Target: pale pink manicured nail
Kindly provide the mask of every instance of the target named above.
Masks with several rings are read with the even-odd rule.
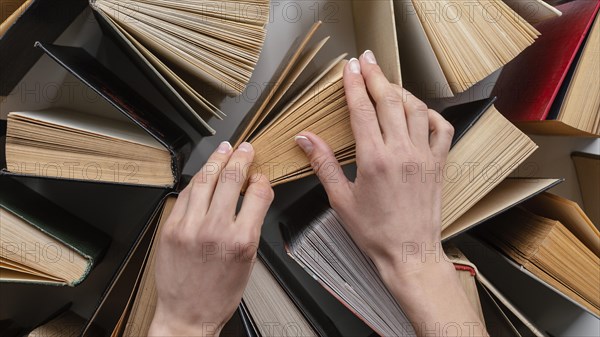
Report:
[[[369,50],[366,50],[363,55],[366,61],[371,64],[377,64],[377,62],[375,56],[373,52]]]
[[[353,58],[349,60],[349,68],[352,73],[356,74],[360,74],[361,72],[360,62],[355,58]]]
[[[310,154],[313,150],[313,145],[312,143],[307,137],[303,136],[297,136],[296,135],[295,140],[298,145],[306,154]]]
[[[239,151],[246,152],[251,152],[253,149],[252,145],[250,143],[246,142],[243,142],[238,148]]]
[[[224,141],[218,146],[217,151],[219,153],[226,154],[230,152],[232,148],[231,144],[227,141]]]

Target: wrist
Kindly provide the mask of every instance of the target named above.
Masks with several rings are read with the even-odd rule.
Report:
[[[427,287],[435,286],[440,282],[454,276],[456,272],[453,263],[448,259],[443,250],[441,243],[437,243],[426,245],[411,245],[412,249],[404,247],[401,251],[386,258],[377,258],[374,262],[384,282],[391,288],[398,284],[400,292],[406,288],[407,291]],[[417,250],[413,247],[421,247]]]
[[[166,314],[157,307],[157,308],[148,332],[148,337],[215,337],[219,336],[223,326],[215,323],[206,323],[199,320],[193,323],[187,322],[171,315]]]

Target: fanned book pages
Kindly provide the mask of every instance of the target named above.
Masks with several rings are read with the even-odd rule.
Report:
[[[319,336],[307,320],[299,309],[273,275],[262,260],[258,258],[255,263],[248,283],[244,292],[243,298],[243,302],[249,314],[250,318],[253,322],[261,337],[276,337],[290,335],[308,337]]]
[[[2,248],[0,252],[0,282],[11,282],[41,284],[60,286],[74,286],[82,282],[98,262],[109,243],[110,239],[107,235],[60,207],[26,186],[6,176],[0,176],[1,189],[0,194],[0,243]]]
[[[381,279],[374,264],[358,247],[344,229],[338,215],[332,209],[327,210],[298,232],[290,234],[286,249],[291,257],[297,262],[329,291],[376,332],[383,336],[414,336],[415,332],[403,311]]]
[[[346,231],[340,218],[334,210],[328,208],[308,224],[301,224],[297,227],[288,227],[286,249],[289,255],[349,309],[381,336],[414,336],[414,330],[400,307],[381,279],[375,265],[359,248]],[[466,261],[461,253],[462,259],[450,255],[450,261],[454,263],[457,274],[471,304],[480,317],[484,322],[484,316],[477,287],[479,283],[500,297],[502,302],[509,304],[486,279],[479,275],[475,266]],[[523,323],[529,325],[532,331],[538,331],[515,309]]]
[[[568,218],[561,218],[557,220],[556,214],[548,213],[555,204],[536,199],[536,208],[527,204],[523,207],[516,208],[494,219],[485,225],[477,228],[476,234],[496,248],[516,263],[548,285],[596,315],[600,315],[600,291],[598,287],[600,280],[600,257],[593,252],[591,248],[598,250],[597,246],[589,247],[582,239],[580,231],[585,230],[596,245],[600,239],[598,232]],[[540,203],[545,203],[540,209]]]
[[[355,143],[350,124],[350,118],[343,85],[343,69],[347,62],[342,55],[311,77],[310,81],[294,96],[287,92],[311,60],[327,42],[327,38],[317,42],[310,42],[321,23],[316,23],[298,44],[270,91],[266,93],[257,109],[248,115],[234,135],[235,145],[245,141],[250,141],[256,150],[254,164],[250,169],[250,175],[260,172],[268,177],[273,186],[282,184],[313,174],[308,158],[294,142],[294,137],[303,131],[310,131],[322,137],[331,147],[337,159],[344,165],[355,161]],[[471,108],[483,114],[475,126],[467,132],[450,154],[448,162],[462,167],[468,163],[477,163],[475,178],[469,181],[469,174],[460,174],[444,187],[444,192],[453,203],[463,203],[470,207],[492,189],[537,148],[531,140],[497,112],[493,106],[478,102],[485,105]],[[456,206],[452,211],[445,209],[444,228],[467,210]],[[454,198],[464,188],[473,193],[464,195],[465,201]],[[452,115],[444,117],[458,119],[460,113],[449,111]],[[493,179],[489,179],[487,170],[495,170]]]
[[[599,1],[576,0],[560,4],[557,8],[563,13],[561,17],[539,23],[535,26],[542,34],[538,41],[520,55],[503,69],[492,92],[499,97],[497,105],[504,115],[525,132],[536,134],[600,137],[600,97],[596,94],[600,89],[600,26],[598,14],[600,7]]]
[[[161,186],[173,186],[175,179],[172,167],[171,155],[168,149],[142,129],[131,123],[64,109],[32,112],[11,112],[8,116],[6,144],[7,169],[12,173],[37,175],[67,179],[88,180],[103,182]]]
[[[109,0],[91,0],[92,7],[125,39],[170,83],[185,100],[189,104],[211,112],[218,117],[223,115],[205,96],[203,90],[195,86],[195,78],[219,91],[229,95],[240,95],[249,82],[264,44],[270,8],[269,0],[223,1],[214,1],[134,0],[129,1]]]
[[[450,97],[455,94],[463,92],[501,68],[533,43],[540,33],[501,0],[481,0],[473,1],[441,0],[395,0],[396,21],[398,28],[400,46],[410,46],[410,48],[401,48],[400,54],[404,84],[409,90],[420,97]]]
[[[310,167],[307,159],[294,142],[294,137],[302,131],[307,130],[315,132],[327,140],[341,160],[350,163],[354,144],[349,123],[349,115],[342,83],[343,69],[347,61],[344,54],[333,60],[317,73],[310,77],[309,82],[302,86],[293,98],[288,91],[329,39],[328,37],[316,42],[312,40],[322,23],[316,22],[305,37],[298,40],[282,70],[269,91],[265,93],[258,108],[246,116],[233,138],[236,145],[249,140],[256,150],[253,169],[264,171],[273,185],[295,180],[310,174]]]

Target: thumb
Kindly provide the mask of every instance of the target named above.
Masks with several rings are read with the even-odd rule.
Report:
[[[350,184],[332,150],[327,143],[315,134],[308,132],[303,132],[295,138],[297,144],[306,154],[315,173],[318,177],[327,192],[330,202],[338,200],[342,200],[346,198],[350,192]]]

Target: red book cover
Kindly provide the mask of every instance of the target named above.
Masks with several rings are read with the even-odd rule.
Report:
[[[576,0],[557,6],[563,14],[559,17],[547,20],[537,24],[535,28],[541,32],[541,37],[530,47],[505,67],[500,76],[493,91],[493,95],[498,96],[496,107],[509,119],[513,121],[536,121],[545,120],[567,74],[593,23],[600,6],[600,0]]]

